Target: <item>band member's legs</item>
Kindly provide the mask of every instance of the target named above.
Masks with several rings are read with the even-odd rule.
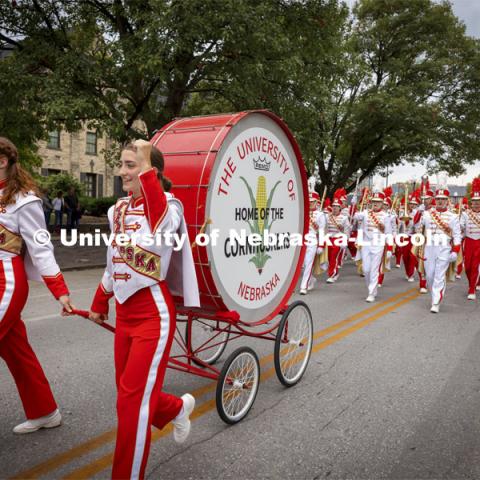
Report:
[[[467,237],[465,240],[464,249],[464,258],[465,270],[468,280],[469,285],[468,294],[474,294],[475,292],[476,286],[479,280],[480,274],[480,240],[475,240]]]
[[[17,257],[9,260],[0,261],[0,357],[4,359],[15,380],[27,419],[35,419],[52,413],[57,407],[47,379],[37,358],[28,341],[25,325],[20,317],[28,295],[28,284],[22,258]]]
[[[128,353],[116,351],[115,359],[123,369],[118,379],[118,397],[117,402],[118,428],[112,475],[113,478],[143,478],[148,457],[151,435],[151,425],[154,418],[158,424],[165,424],[172,420],[180,411],[183,405],[181,398],[176,401],[169,395],[167,405],[159,405],[163,398],[161,392],[170,349],[175,329],[175,319],[173,302],[170,306],[171,299],[161,287],[156,285],[140,291],[142,297],[136,309],[136,315],[141,311],[144,315],[143,319],[122,318],[118,325],[122,333],[116,346],[117,349],[128,348]],[[151,302],[146,301],[147,294],[151,294]]]
[[[317,246],[307,246],[306,251],[304,263],[304,269],[300,288],[306,290],[312,273]]]

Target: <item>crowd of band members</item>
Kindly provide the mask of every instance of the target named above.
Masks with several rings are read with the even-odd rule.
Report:
[[[365,188],[358,197],[354,195],[348,206],[346,189],[338,189],[331,199],[321,200],[319,194],[312,190],[309,194],[309,233],[315,235],[319,240],[315,245],[307,245],[299,294],[305,295],[314,288],[317,280],[322,274],[326,273],[326,282],[330,284],[338,281],[342,264],[348,252],[357,265],[359,274],[365,278],[367,291],[366,302],[374,302],[394,258],[396,268],[404,267],[406,280],[414,283],[417,276],[419,293],[431,295],[431,313],[438,313],[445,296],[447,281],[460,277],[464,269],[468,282],[467,300],[476,301],[476,291],[480,291],[480,177],[472,181],[470,201],[465,198],[462,202],[451,204],[449,190],[441,184],[434,192],[426,180],[414,191],[392,199],[392,188],[378,189],[371,192]],[[417,245],[424,238],[425,244]]]

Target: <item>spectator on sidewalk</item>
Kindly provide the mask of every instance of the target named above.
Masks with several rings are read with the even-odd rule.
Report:
[[[51,214],[53,210],[53,205],[49,195],[49,191],[47,188],[43,188],[41,191],[42,205],[45,217],[45,221],[47,229],[48,231],[50,227],[50,220]]]
[[[80,207],[78,197],[76,193],[75,187],[70,187],[67,195],[64,200],[66,213],[67,213],[67,229],[70,230],[78,227],[79,219]]]
[[[63,225],[63,221],[62,216],[63,218],[64,204],[63,193],[62,191],[58,191],[57,196],[53,201],[53,207],[55,214],[55,231],[58,231],[57,232],[61,229]]]

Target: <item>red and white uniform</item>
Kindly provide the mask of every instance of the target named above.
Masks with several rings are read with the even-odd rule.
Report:
[[[337,215],[331,213],[326,216],[327,223],[326,228],[330,241],[328,249],[328,277],[336,277],[339,272],[339,268],[341,264],[341,260],[345,248],[343,243],[339,243],[336,239],[346,236],[348,240],[350,233],[350,225],[348,213],[345,213],[345,209],[344,209]]]
[[[464,261],[465,271],[468,279],[469,287],[468,294],[475,294],[476,287],[480,279],[480,212],[477,213],[470,209],[462,213],[460,221],[462,230],[465,236],[464,241]]]
[[[323,246],[319,246],[318,239],[319,232],[325,232],[326,222],[324,213],[316,209],[310,211],[309,218],[309,236],[315,236],[317,240],[314,244],[306,246],[306,250],[304,262],[304,269],[302,277],[300,289],[305,290],[313,288],[314,284],[314,279],[312,275],[315,257],[317,254],[321,253]]]
[[[446,280],[446,273],[451,260],[449,255],[453,252],[458,254],[461,244],[461,233],[458,215],[448,210],[440,211],[434,208],[424,212],[420,221],[420,227],[425,227],[425,231],[426,235],[430,234],[434,240],[439,242],[445,238],[445,245],[436,245],[435,242],[430,242],[425,245],[424,256],[424,261],[426,281],[427,285],[431,292],[432,300],[432,304],[439,304],[443,299],[445,294]]]
[[[355,218],[359,223],[359,237],[363,240],[360,252],[362,260],[362,268],[368,290],[368,295],[377,296],[379,275],[381,272],[381,266],[386,249],[391,252],[392,246],[386,246],[384,235],[392,235],[392,227],[389,214],[382,210],[378,212],[373,212],[373,209],[355,213]]]
[[[52,413],[57,407],[47,379],[37,358],[28,341],[25,325],[20,317],[28,296],[28,280],[43,280],[56,299],[63,295],[68,295],[68,289],[54,257],[52,244],[49,240],[45,245],[35,241],[37,231],[46,229],[41,199],[32,194],[17,194],[15,203],[8,205],[0,204],[0,357],[4,359],[15,380],[27,419],[35,419]],[[2,181],[0,185],[1,196],[7,181]]]
[[[421,233],[422,227],[423,229],[422,219],[425,212],[428,212],[434,209],[433,205],[430,205],[428,208],[421,206],[414,211],[413,226],[414,233]],[[427,282],[426,278],[417,268],[417,272],[419,276],[419,289],[427,289]],[[419,259],[415,258],[416,267],[418,267],[418,263]]]
[[[184,402],[179,398],[161,391],[176,324],[175,306],[171,294],[183,296],[185,305],[199,306],[199,296],[191,249],[188,239],[178,253],[164,242],[151,244],[151,235],[172,233],[186,234],[182,203],[164,192],[153,168],[139,176],[141,184],[143,196],[137,199],[132,197],[120,198],[108,213],[111,230],[116,234],[126,234],[130,240],[136,233],[136,246],[132,243],[127,246],[121,244],[119,235],[107,251],[107,266],[90,309],[98,313],[108,313],[108,299],[114,296],[116,301],[115,365],[116,370],[118,430],[112,473],[112,478],[144,478],[151,437],[151,424],[161,429],[180,413]]]

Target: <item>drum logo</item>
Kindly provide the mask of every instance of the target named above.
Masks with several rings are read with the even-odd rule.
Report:
[[[263,234],[265,230],[270,230],[275,219],[269,215],[274,193],[281,181],[277,181],[267,197],[266,178],[262,174],[257,180],[256,196],[254,196],[253,191],[251,187],[243,176],[239,177],[245,185],[248,192],[252,209],[256,214],[253,220],[244,220],[248,225],[251,234],[259,234],[263,239]],[[264,248],[258,248],[254,256],[248,261],[254,264],[259,274],[261,274],[266,263],[272,257],[266,253]]]

